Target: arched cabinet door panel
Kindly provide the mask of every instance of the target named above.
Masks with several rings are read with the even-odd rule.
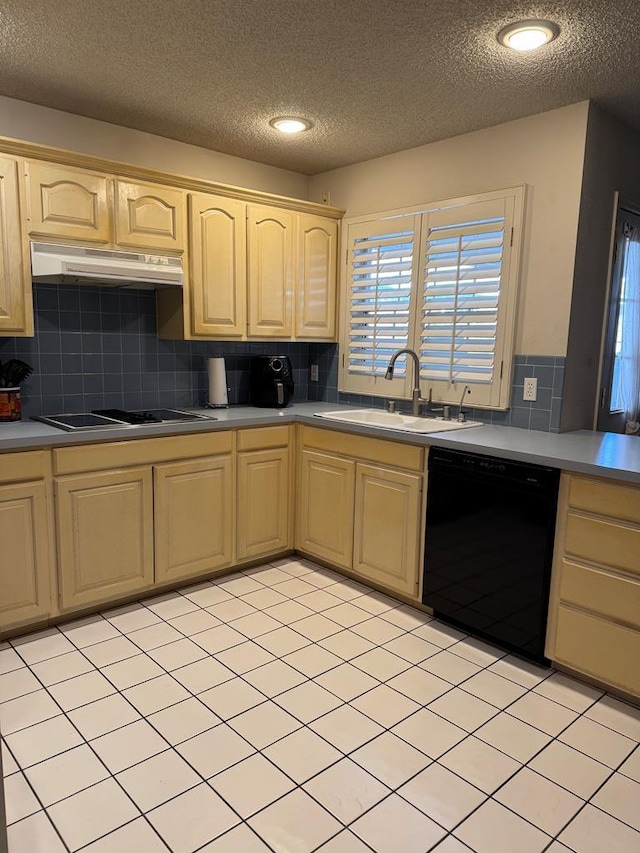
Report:
[[[9,157],[0,157],[0,336],[34,336],[31,279],[27,245],[22,239],[18,183],[18,161]]]
[[[149,183],[129,182],[117,179],[116,184],[116,241],[119,246],[154,251],[181,253],[185,248],[186,222],[186,194],[181,190]]]
[[[106,175],[81,169],[34,161],[25,163],[28,231],[32,237],[39,237],[97,243],[109,243],[112,238],[110,203],[110,178]]]
[[[269,338],[291,338],[293,334],[293,292],[294,242],[293,235],[295,219],[293,213],[276,207],[249,204],[248,209],[248,272],[249,284],[248,337]]]
[[[192,334],[206,336],[223,336],[233,339],[244,337],[246,327],[246,204],[237,200],[205,194],[192,194],[189,199],[190,255],[190,281],[192,305]]]
[[[324,217],[301,213],[298,218],[298,277],[296,315],[296,337],[302,339],[327,340],[336,340],[336,298],[338,222]]]

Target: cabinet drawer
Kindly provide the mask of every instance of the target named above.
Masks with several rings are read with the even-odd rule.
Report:
[[[576,611],[561,605],[559,610],[554,659],[570,667],[621,689],[636,696],[640,695],[640,632],[616,624],[597,617]]]
[[[233,436],[231,430],[190,435],[172,436],[164,438],[133,440],[96,444],[92,444],[54,450],[54,472],[58,475],[81,473],[103,469],[120,468],[136,465],[147,465],[185,458],[209,456],[232,452]]]
[[[46,451],[27,451],[25,452],[10,453],[0,455],[0,482],[15,482],[32,480],[45,478],[45,471]]]
[[[640,629],[640,581],[613,575],[603,571],[563,560],[560,587],[561,601],[576,605],[621,622],[625,622]]]
[[[249,451],[287,446],[289,441],[289,426],[282,426],[270,427],[255,429],[239,430],[237,437],[237,447],[238,451]]]
[[[620,485],[605,481],[598,481],[576,477],[571,477],[568,500],[570,507],[640,524],[640,488],[626,485]]]
[[[566,554],[589,561],[640,574],[640,529],[612,521],[582,516],[569,511],[566,520],[564,550]]]
[[[302,445],[323,451],[359,458],[365,460],[422,472],[424,448],[396,442],[371,438],[355,434],[328,429],[302,426]]]

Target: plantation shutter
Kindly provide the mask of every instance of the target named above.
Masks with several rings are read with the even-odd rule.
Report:
[[[365,223],[349,228],[349,255],[348,274],[350,287],[347,310],[347,370],[349,374],[373,377],[384,377],[390,357],[397,350],[408,346],[411,310],[412,279],[414,274],[414,245],[416,238],[418,217],[408,216],[382,221]],[[398,363],[397,376],[404,376],[405,366],[404,361]]]
[[[422,282],[422,301],[420,325],[420,346],[421,378],[434,381],[491,385],[497,377],[499,344],[499,323],[505,268],[505,243],[510,243],[511,229],[506,233],[505,199],[495,199],[442,210],[427,214],[427,227],[424,232],[421,278]]]

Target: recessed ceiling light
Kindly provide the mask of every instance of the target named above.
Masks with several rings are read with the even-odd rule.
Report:
[[[309,130],[312,126],[312,121],[297,117],[287,116],[285,117],[278,117],[270,120],[269,124],[283,134],[295,134]]]
[[[504,27],[497,35],[498,41],[507,47],[517,51],[530,51],[535,50],[554,39],[559,33],[559,28],[555,23],[545,20],[525,20]]]

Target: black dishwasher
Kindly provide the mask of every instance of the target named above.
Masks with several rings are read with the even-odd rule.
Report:
[[[476,635],[537,661],[543,661],[558,489],[560,472],[556,469],[459,451],[430,448],[423,592],[423,602],[432,608],[437,616]]]

